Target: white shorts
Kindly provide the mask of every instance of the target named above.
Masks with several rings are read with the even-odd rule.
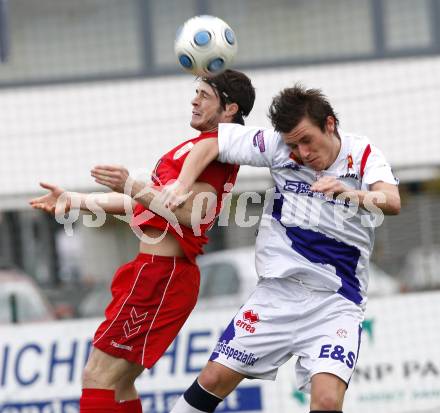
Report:
[[[296,365],[297,385],[300,390],[310,392],[311,377],[318,373],[333,373],[348,384],[353,373],[360,347],[361,325],[363,318],[363,310],[357,305],[335,292],[311,290],[293,278],[261,278],[256,289],[228,326],[220,338],[209,360],[220,363],[250,378],[275,380],[278,368],[293,356],[299,356]]]

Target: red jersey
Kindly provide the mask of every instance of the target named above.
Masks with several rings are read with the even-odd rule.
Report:
[[[147,209],[142,205],[138,203],[134,210],[134,214],[132,225],[142,228],[151,227],[165,231],[168,226],[168,230],[177,239],[186,256],[191,262],[195,261],[196,256],[203,253],[203,245],[209,242],[205,232],[210,229],[221,210],[223,194],[229,192],[235,183],[239,167],[238,165],[225,164],[217,161],[212,161],[198,178],[197,181],[207,183],[214,187],[217,193],[217,200],[215,214],[215,218],[209,223],[200,225],[200,235],[196,236],[193,232],[192,228],[180,225],[183,234],[182,238],[175,230],[164,218],[150,211],[154,215],[146,220],[136,218]],[[194,145],[199,141],[208,138],[217,137],[217,132],[210,132],[202,133],[197,137],[184,142],[177,146],[160,158],[156,165],[152,175],[152,182],[158,187],[165,185],[170,181],[178,178],[186,157]]]

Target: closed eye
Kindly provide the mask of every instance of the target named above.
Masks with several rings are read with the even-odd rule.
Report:
[[[301,139],[300,142],[300,143],[305,144],[309,144],[310,142],[310,137],[305,137]]]
[[[202,97],[202,98],[206,98],[209,97],[208,93],[206,91],[202,90],[196,89],[196,95]]]

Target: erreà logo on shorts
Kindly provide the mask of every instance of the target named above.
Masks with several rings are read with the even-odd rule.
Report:
[[[259,318],[258,313],[254,313],[253,310],[247,310],[243,312],[243,320],[239,319],[235,322],[235,325],[240,328],[245,330],[252,334],[253,333],[254,333],[256,328],[252,325],[258,322],[259,322]]]
[[[132,346],[123,345],[118,343],[113,340],[112,340],[110,344],[114,347],[125,350],[130,351],[134,350]]]

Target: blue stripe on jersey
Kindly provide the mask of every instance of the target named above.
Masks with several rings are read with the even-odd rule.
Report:
[[[357,247],[346,244],[329,237],[322,233],[301,228],[297,226],[286,226],[282,224],[281,219],[282,209],[284,197],[276,187],[276,193],[281,195],[275,197],[272,215],[286,230],[286,234],[292,242],[291,247],[297,252],[313,263],[326,264],[332,265],[335,269],[337,274],[341,279],[342,286],[337,292],[354,303],[359,304],[363,301],[360,292],[360,285],[359,280],[356,276],[356,269],[360,255],[360,251]]]

